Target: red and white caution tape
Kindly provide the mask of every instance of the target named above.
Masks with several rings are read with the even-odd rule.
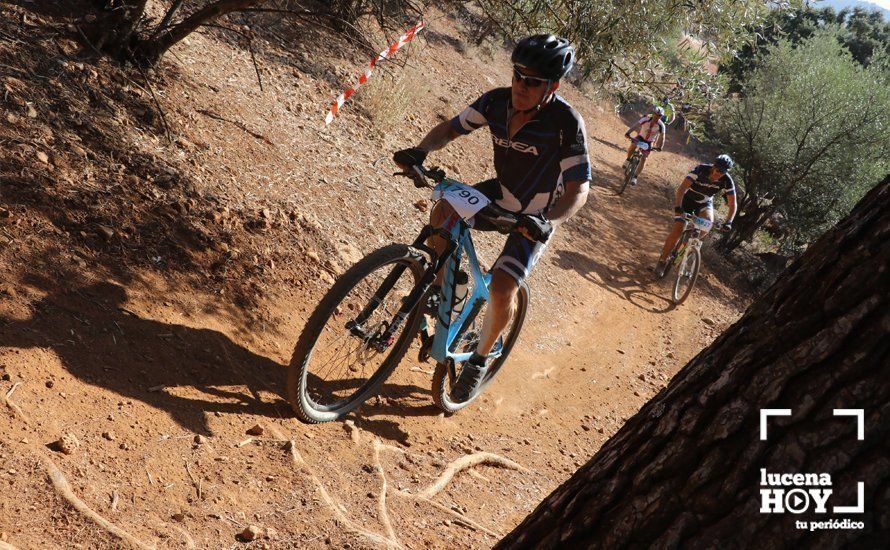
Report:
[[[388,58],[399,49],[412,40],[419,32],[425,28],[425,22],[422,21],[411,28],[387,49],[383,51],[374,59],[370,62],[369,66],[360,77],[357,84],[353,87],[346,90],[332,103],[331,108],[325,119],[326,126],[331,123],[341,107],[357,89],[367,81],[376,65],[380,61]]]

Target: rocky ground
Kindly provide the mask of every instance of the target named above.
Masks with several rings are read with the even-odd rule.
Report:
[[[558,235],[531,278],[532,303],[524,334],[505,368],[477,405],[449,418],[439,414],[429,398],[431,364],[420,364],[410,352],[381,393],[345,422],[310,427],[295,420],[283,396],[283,379],[297,335],[318,299],[343,269],[381,244],[414,239],[426,215],[425,193],[391,176],[390,151],[416,143],[430,126],[454,114],[484,90],[509,83],[508,56],[469,47],[460,23],[438,13],[407,53],[408,64],[383,68],[373,78],[390,79],[399,94],[390,98],[384,85],[359,92],[330,127],[322,127],[328,102],[358,73],[366,57],[317,29],[252,17],[262,90],[246,46],[223,31],[207,29],[174,48],[157,71],[144,75],[94,57],[71,30],[78,21],[51,3],[0,7],[0,318],[0,519],[0,541],[18,548],[182,547],[353,548],[400,547],[473,548],[491,545],[592,454],[684,364],[741,314],[746,290],[730,268],[710,252],[693,297],[679,309],[670,307],[668,287],[649,274],[669,222],[671,190],[697,160],[682,136],[669,135],[667,151],[653,156],[639,186],[617,197],[625,124],[609,104],[567,84],[560,91],[587,120],[594,174],[590,203]],[[489,137],[481,130],[430,159],[466,182],[491,175]],[[482,257],[495,258],[498,237],[485,234],[479,240]]]

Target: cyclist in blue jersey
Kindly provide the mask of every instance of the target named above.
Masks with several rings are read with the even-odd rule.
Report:
[[[498,205],[512,212],[523,214],[493,266],[489,305],[476,351],[461,370],[452,390],[455,400],[465,400],[482,381],[486,372],[486,358],[513,315],[514,301],[519,285],[528,275],[551,237],[553,231],[578,211],[587,201],[590,176],[586,132],[582,118],[564,99],[555,94],[561,80],[574,64],[574,50],[567,40],[553,35],[535,35],[519,41],[512,54],[512,86],[488,91],[452,119],[433,128],[416,147],[394,153],[394,161],[404,170],[424,162],[429,152],[441,149],[454,139],[487,125],[492,138],[496,178],[477,184],[476,188]],[[431,224],[441,228],[457,215],[448,203],[441,200],[431,212]],[[433,237],[430,244],[438,250],[444,250],[444,238]],[[477,223],[472,228],[485,231],[492,229]]]
[[[725,231],[729,229],[737,211],[734,181],[728,173],[735,164],[729,155],[720,154],[712,164],[701,164],[695,167],[684,179],[675,194],[674,223],[664,245],[663,250],[655,268],[656,275],[663,272],[664,264],[684,229],[684,214],[692,214],[705,218],[713,222],[713,197],[721,192],[725,193],[729,208],[726,220],[722,226]]]

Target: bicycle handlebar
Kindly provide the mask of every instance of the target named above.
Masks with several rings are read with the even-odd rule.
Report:
[[[491,202],[476,214],[476,216],[489,222],[494,226],[497,231],[504,233],[510,232],[518,222],[519,218],[517,214],[502,208]],[[413,165],[408,171],[395,173],[394,175],[406,177],[412,180],[416,188],[433,188],[429,181],[430,180],[437,184],[444,180],[446,176],[445,171],[438,167],[427,168],[421,165]]]
[[[714,230],[720,232],[724,232],[724,227],[723,222],[717,221],[718,222],[713,222],[713,226]],[[699,217],[685,212],[683,218],[685,222],[690,223],[694,221],[694,219]]]

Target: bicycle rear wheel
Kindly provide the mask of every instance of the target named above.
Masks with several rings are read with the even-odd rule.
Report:
[[[479,396],[492,381],[506,361],[508,356],[517,340],[525,319],[530,298],[528,287],[524,282],[519,285],[513,317],[495,345],[496,350],[499,346],[502,352],[489,366],[488,371],[479,389],[464,402],[452,399],[451,390],[459,371],[460,365],[455,365],[453,369],[446,363],[438,363],[434,372],[432,384],[432,395],[434,403],[445,412],[451,414],[467,406]],[[479,340],[487,304],[475,312],[466,324],[466,330],[457,335],[457,342],[454,346],[454,352],[471,352],[475,350]]]
[[[365,257],[340,276],[312,313],[298,340],[289,366],[287,384],[288,400],[299,418],[305,422],[314,423],[338,420],[360,405],[382,385],[402,358],[418,328],[420,316],[416,307],[388,342],[383,336],[405,299],[418,283],[425,269],[423,255],[407,245],[393,244],[377,250]],[[380,301],[367,318],[356,326],[351,326],[369,304]]]
[[[700,251],[694,247],[689,247],[680,262],[678,267],[678,271],[673,290],[673,300],[676,305],[682,304],[690,294],[696,282],[700,267],[701,260]]]

